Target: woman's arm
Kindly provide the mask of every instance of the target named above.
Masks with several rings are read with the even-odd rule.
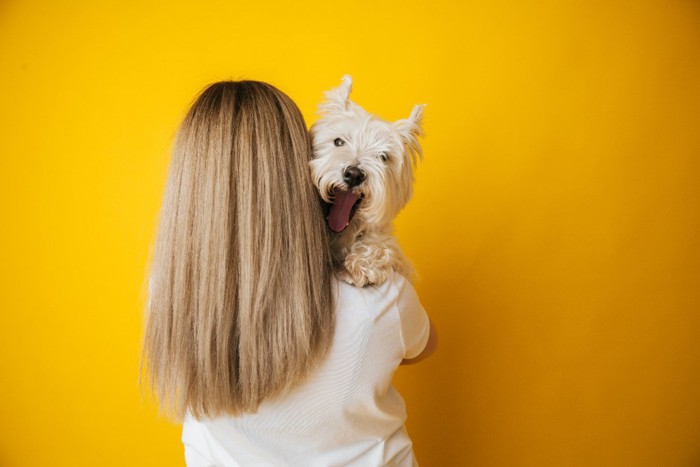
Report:
[[[428,340],[425,347],[421,353],[417,356],[410,359],[406,359],[402,360],[401,365],[407,365],[416,363],[428,357],[435,352],[437,345],[437,336],[435,328],[432,322],[429,317],[430,328]]]

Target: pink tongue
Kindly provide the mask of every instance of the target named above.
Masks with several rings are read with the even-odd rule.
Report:
[[[328,224],[332,231],[337,233],[341,232],[346,228],[350,221],[350,217],[352,209],[359,196],[359,195],[352,192],[337,189],[334,193],[335,197],[335,202],[331,205],[329,213],[327,218]]]

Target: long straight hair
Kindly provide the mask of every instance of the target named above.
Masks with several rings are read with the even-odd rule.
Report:
[[[143,345],[141,376],[150,374],[148,380],[166,414],[181,421],[188,410],[196,418],[255,412],[263,401],[284,393],[324,356],[330,344],[334,323],[331,287],[331,263],[329,246],[319,198],[309,174],[311,143],[302,114],[289,97],[271,85],[255,81],[223,81],[208,86],[194,102],[181,125],[175,139],[149,274],[149,299]]]

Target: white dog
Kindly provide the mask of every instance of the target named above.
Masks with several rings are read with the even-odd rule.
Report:
[[[352,83],[350,76],[344,76],[341,85],[325,93],[326,101],[319,106],[320,118],[311,128],[314,157],[310,163],[313,180],[321,196],[327,205],[327,224],[334,233],[332,240],[333,259],[344,281],[360,287],[384,282],[393,268],[411,280],[415,277],[413,266],[403,254],[393,233],[392,221],[412,196],[415,165],[423,153],[416,137],[423,135],[421,124],[424,105],[415,105],[409,117],[390,123],[370,114],[349,99]]]

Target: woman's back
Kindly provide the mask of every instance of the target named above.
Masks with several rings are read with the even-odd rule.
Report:
[[[403,360],[419,355],[427,343],[430,327],[429,320],[411,284],[400,274],[394,272],[388,282],[376,287],[356,288],[334,278],[332,285],[335,307],[335,334],[328,354],[306,379],[281,397],[263,403],[256,414],[198,420],[188,415],[184,423],[182,436],[188,466],[285,465],[301,466],[368,465],[416,466],[410,440],[403,425],[406,418],[405,403],[390,383],[393,373]]]

